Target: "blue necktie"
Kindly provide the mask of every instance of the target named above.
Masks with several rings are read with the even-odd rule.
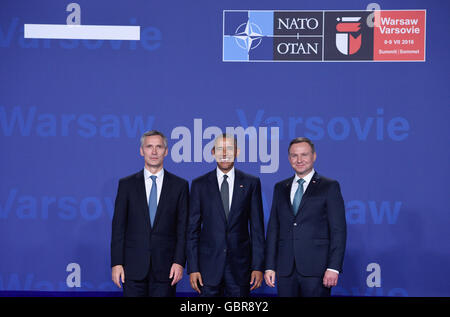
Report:
[[[298,187],[295,193],[295,195],[293,201],[293,209],[294,215],[298,215],[297,214],[300,204],[303,194],[303,183],[306,181],[303,179],[297,179]]]
[[[154,175],[149,177],[152,179],[152,185],[149,197],[149,201],[148,202],[151,224],[152,227],[153,225],[157,207],[157,191],[156,176],[155,177]]]

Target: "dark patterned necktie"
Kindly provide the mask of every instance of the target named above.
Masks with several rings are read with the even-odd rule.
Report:
[[[220,189],[222,201],[225,212],[226,218],[228,218],[229,210],[229,185],[227,180],[228,176],[226,175],[223,176],[223,181]]]

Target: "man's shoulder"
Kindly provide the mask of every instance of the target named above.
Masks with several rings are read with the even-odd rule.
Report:
[[[273,186],[276,188],[284,187],[286,186],[290,186],[292,183],[294,176],[291,176],[278,182]]]
[[[252,182],[256,182],[260,181],[260,179],[259,177],[242,171],[243,170],[235,169],[236,177],[239,177],[247,180]]]
[[[324,176],[321,174],[319,174],[316,172],[313,178],[317,179],[318,181],[319,179],[322,184],[339,184],[339,182],[337,180]]]
[[[119,179],[119,183],[128,183],[140,178],[141,176],[143,179],[143,170],[141,170],[137,172],[127,176],[123,177]]]
[[[202,175],[197,177],[192,180],[192,184],[198,184],[202,183],[206,181],[211,177],[212,177],[216,171],[217,170],[212,170],[214,171],[210,171]],[[212,173],[213,175],[211,175]]]
[[[166,177],[167,176],[170,180],[172,182],[182,184],[188,184],[188,181],[185,179],[177,175],[170,172],[165,169],[164,172],[164,177]]]
[[[250,182],[259,182],[260,178],[251,174],[243,172],[242,170],[236,169],[235,170],[235,177],[237,178],[244,179]],[[198,184],[203,183],[211,179],[213,179],[216,175],[216,169],[213,170],[208,172],[196,178],[192,181],[192,184]]]

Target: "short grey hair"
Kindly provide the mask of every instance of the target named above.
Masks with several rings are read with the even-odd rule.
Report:
[[[145,137],[157,135],[161,137],[162,137],[165,148],[169,147],[168,146],[168,141],[166,137],[162,132],[155,130],[145,132],[141,137],[140,140],[141,148],[144,144],[144,141]]]

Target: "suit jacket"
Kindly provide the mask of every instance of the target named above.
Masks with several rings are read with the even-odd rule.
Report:
[[[171,265],[175,263],[185,266],[185,253],[186,230],[188,210],[189,186],[187,181],[165,170],[160,196],[153,226],[150,226],[149,210],[146,196],[144,174],[142,170],[137,173],[119,180],[118,190],[115,202],[114,216],[112,222],[111,257],[111,266],[118,265],[124,265],[125,277],[134,280],[143,279],[147,275],[150,265],[157,278],[161,281],[169,281],[169,276]]]
[[[274,188],[272,206],[267,230],[266,251],[266,269],[274,270],[281,276],[286,276],[290,274],[295,266],[298,272],[303,275],[321,277],[327,268],[342,271],[342,267],[346,242],[346,224],[344,203],[338,182],[334,180],[321,176],[316,172],[313,176],[303,196],[296,216],[294,216],[290,201],[290,191],[294,176],[277,183]]]
[[[235,168],[235,176],[231,208],[227,220],[221,198],[215,169],[193,181],[191,186],[190,207],[187,238],[187,249],[188,273],[201,272],[203,282],[209,285],[218,285],[222,278],[226,261],[230,264],[231,272],[239,285],[249,285],[251,271],[256,270],[263,271],[264,261],[264,224],[261,191],[261,184],[259,178],[243,173]]]

